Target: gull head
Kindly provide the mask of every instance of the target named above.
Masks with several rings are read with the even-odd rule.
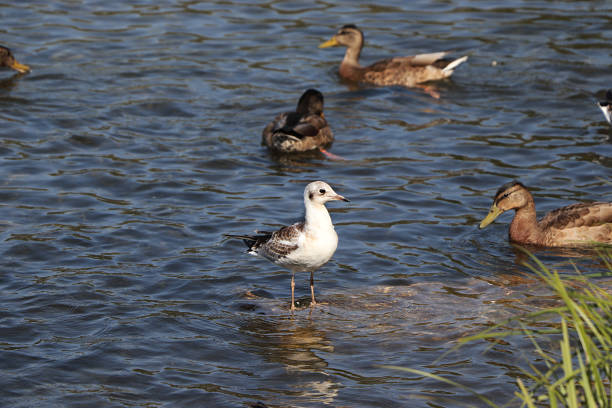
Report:
[[[308,184],[304,191],[304,198],[305,202],[309,202],[324,205],[327,201],[339,200],[348,202],[349,200],[342,196],[338,194],[326,183],[322,181],[316,181]]]

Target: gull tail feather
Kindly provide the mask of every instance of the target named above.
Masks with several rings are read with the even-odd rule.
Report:
[[[270,237],[270,234],[265,233],[262,235],[240,235],[224,234],[225,237],[231,239],[240,239],[244,242],[248,249],[246,253],[257,255],[257,246],[266,240]]]
[[[241,239],[246,245],[250,250],[257,241],[257,237],[256,236],[248,235],[240,235],[224,234],[225,237],[231,239]]]

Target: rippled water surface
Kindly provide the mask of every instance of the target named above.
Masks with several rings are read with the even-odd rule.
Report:
[[[611,85],[612,9],[607,2],[511,1],[502,4],[473,0],[356,2],[248,1],[129,2],[64,0],[2,3],[2,43],[12,48],[19,60],[33,67],[28,75],[0,72],[0,202],[3,210],[0,225],[0,398],[4,407],[69,407],[96,406],[239,407],[261,402],[271,407],[422,407],[477,403],[467,391],[379,366],[394,365],[423,369],[460,381],[499,403],[508,402],[516,388],[514,378],[530,357],[527,343],[517,339],[491,349],[477,343],[448,354],[457,339],[534,307],[547,292],[521,264],[524,257],[507,243],[508,213],[483,231],[477,229],[500,185],[516,177],[532,189],[539,213],[576,201],[612,201],[612,132],[594,102]],[[290,274],[269,262],[246,255],[242,242],[225,240],[223,234],[270,229],[296,221],[303,215],[302,190],[309,181],[325,180],[352,203],[329,203],[340,241],[335,257],[315,274],[319,305],[289,314]],[[344,23],[357,23],[367,35],[361,62],[368,63],[387,56],[446,50],[470,56],[450,80],[436,84],[439,100],[418,89],[359,87],[340,81],[336,72],[344,50],[316,48]],[[303,90],[312,86],[325,93],[326,115],[337,137],[331,151],[346,160],[329,160],[322,156],[275,157],[260,145],[261,130],[276,113],[293,108]],[[570,272],[572,261],[588,272],[601,270],[590,254],[547,251],[538,254],[549,264]],[[296,295],[308,300],[308,275],[296,275]]]

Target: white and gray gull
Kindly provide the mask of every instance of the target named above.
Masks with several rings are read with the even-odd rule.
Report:
[[[338,237],[329,214],[325,206],[328,201],[340,200],[349,202],[349,200],[338,194],[326,183],[322,181],[316,181],[308,184],[304,191],[305,218],[303,222],[299,222],[282,228],[274,232],[260,232],[256,235],[227,235],[228,237],[242,239],[247,246],[249,254],[261,256],[280,266],[288,269],[292,272],[291,283],[291,310],[295,310],[294,295],[294,278],[295,272],[310,272],[311,305],[315,305],[313,272],[329,261],[337,248]]]

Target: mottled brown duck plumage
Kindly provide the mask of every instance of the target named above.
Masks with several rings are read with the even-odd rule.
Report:
[[[0,67],[10,68],[17,71],[21,73],[25,73],[30,71],[30,67],[27,66],[18,62],[13,55],[10,49],[4,46],[0,46]]]
[[[340,76],[350,81],[370,83],[383,86],[390,85],[402,85],[408,87],[413,87],[424,82],[443,79],[451,76],[457,66],[467,60],[467,56],[452,60],[442,58],[448,53],[441,52],[402,57],[391,58],[379,61],[369,66],[360,66],[359,59],[364,41],[363,33],[354,25],[350,24],[342,27],[330,40],[319,45],[320,49],[339,45],[347,47],[345,55],[339,69]]]
[[[281,113],[265,127],[262,133],[262,143],[273,151],[280,153],[291,153],[304,152],[329,146],[334,140],[333,133],[328,125],[323,112],[324,99],[322,93],[314,89],[308,89],[300,98],[295,111]]]
[[[598,243],[612,243],[612,202],[579,203],[560,208],[547,213],[538,223],[536,216],[535,204],[532,195],[521,182],[513,181],[502,186],[496,193],[494,201],[487,216],[480,224],[481,229],[492,223],[503,212],[515,209],[515,215],[511,223],[509,231],[509,237],[511,241],[523,244],[528,244],[551,247],[588,245]]]

